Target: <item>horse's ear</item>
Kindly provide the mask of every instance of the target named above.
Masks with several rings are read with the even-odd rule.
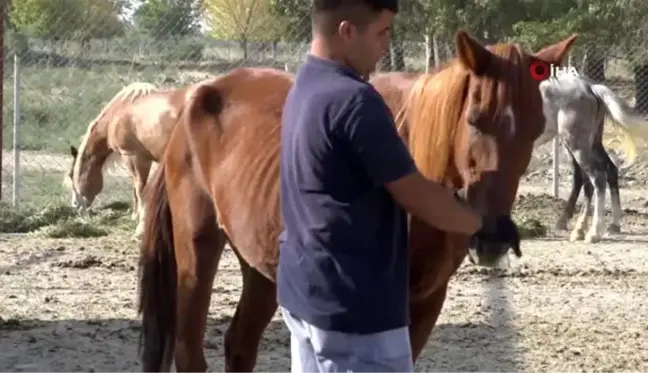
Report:
[[[77,157],[78,153],[78,152],[77,148],[71,145],[70,148],[71,155],[75,158]]]
[[[464,30],[459,30],[456,34],[455,42],[456,44],[457,56],[462,65],[474,72],[477,75],[482,75],[490,63],[492,57],[492,53],[486,49],[483,45],[473,38]]]
[[[197,87],[189,97],[187,104],[187,111],[191,120],[199,119],[206,115],[213,116],[219,114],[223,107],[223,102],[221,93],[218,89],[207,84],[202,84]]]
[[[579,35],[575,33],[571,36],[555,44],[546,47],[535,53],[533,56],[544,61],[549,63],[553,63],[559,65],[563,63],[565,56],[567,56],[574,42],[575,42]]]

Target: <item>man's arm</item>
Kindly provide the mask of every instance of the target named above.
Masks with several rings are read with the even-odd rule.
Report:
[[[418,171],[408,149],[398,134],[389,111],[380,96],[369,95],[365,99],[354,106],[340,131],[350,148],[359,158],[364,165],[367,172],[376,185],[384,185],[398,203],[410,213],[424,220],[430,225],[442,230],[467,234],[473,234],[481,227],[482,219],[466,206],[456,200],[451,190],[422,176]]]

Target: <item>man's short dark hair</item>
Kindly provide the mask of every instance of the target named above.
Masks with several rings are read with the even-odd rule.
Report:
[[[340,23],[346,20],[350,22],[361,29],[371,22],[377,14],[384,10],[388,10],[397,13],[398,11],[398,0],[313,0],[312,16],[313,26],[313,31],[317,33],[328,35],[335,33]]]

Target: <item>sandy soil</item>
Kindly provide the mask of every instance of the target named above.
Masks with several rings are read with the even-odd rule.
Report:
[[[611,237],[596,245],[567,242],[565,233],[553,234],[545,239],[525,241],[523,259],[511,259],[511,268],[503,272],[492,272],[465,263],[454,280],[441,317],[424,353],[417,362],[417,371],[648,371],[648,298],[648,214],[630,211],[624,218],[624,235]],[[136,243],[130,239],[117,237],[83,240],[47,240],[26,236],[1,236],[0,244],[0,371],[131,371],[140,369],[136,353],[139,323],[136,317]],[[214,290],[206,348],[210,370],[223,371],[223,336],[239,296],[241,283],[235,258],[229,250],[224,256]],[[277,315],[264,334],[256,371],[285,371],[289,369],[288,333]],[[623,194],[625,208],[646,190],[636,189]],[[521,193],[548,192],[548,184],[522,187]]]

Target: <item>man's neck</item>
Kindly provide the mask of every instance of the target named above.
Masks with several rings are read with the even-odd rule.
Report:
[[[331,44],[325,40],[315,37],[312,42],[309,54],[319,58],[324,59],[335,61],[347,65],[341,53],[331,46]]]
[[[359,75],[363,75],[355,70],[346,59],[343,53],[338,49],[331,45],[331,43],[321,38],[315,37],[312,42],[309,54],[318,58],[330,60],[335,61],[345,66],[354,71]]]

